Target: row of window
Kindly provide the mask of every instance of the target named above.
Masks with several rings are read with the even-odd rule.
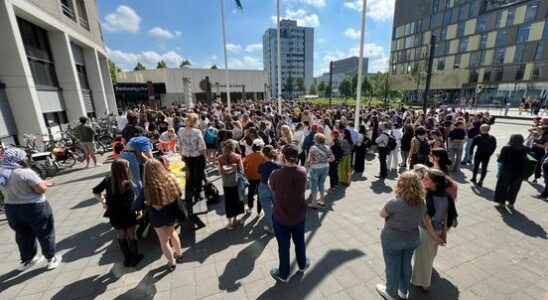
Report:
[[[61,4],[61,8],[64,15],[76,22],[77,21],[81,26],[89,31],[90,29],[87,13],[84,0],[60,0]],[[75,10],[78,14],[76,16]]]

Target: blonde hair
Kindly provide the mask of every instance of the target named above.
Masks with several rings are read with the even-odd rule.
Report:
[[[314,136],[314,141],[319,144],[325,144],[326,138],[326,136],[324,134],[320,133],[316,133]]]
[[[398,178],[396,183],[395,194],[409,205],[412,206],[419,206],[424,205],[424,199],[425,193],[422,185],[421,180],[417,174],[412,171],[407,171],[402,174]]]
[[[187,116],[187,124],[189,127],[196,128],[198,124],[199,118],[199,117],[196,113],[192,113]]]
[[[287,139],[289,143],[290,142],[293,141],[293,133],[291,129],[288,125],[282,125],[280,129],[281,135]]]
[[[181,193],[179,186],[174,176],[157,160],[151,159],[146,162],[144,166],[143,183],[143,188],[145,203],[149,206],[160,208],[172,203],[177,200],[177,198]]]

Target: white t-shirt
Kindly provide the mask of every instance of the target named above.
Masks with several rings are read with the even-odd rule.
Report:
[[[128,123],[128,121],[126,117],[124,116],[117,116],[116,118],[117,126],[119,131],[122,131]]]

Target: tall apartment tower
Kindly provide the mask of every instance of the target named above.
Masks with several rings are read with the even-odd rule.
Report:
[[[393,76],[393,88],[402,91],[405,98],[409,100],[420,100],[424,82],[420,77],[411,75],[422,60],[427,62],[431,36],[437,36],[433,61],[432,92],[435,100],[446,100],[449,104],[458,99],[471,102],[475,100],[480,104],[502,104],[506,102],[516,104],[524,97],[536,98],[542,101],[546,100],[548,85],[548,0],[396,0],[396,4],[391,48],[390,71]]]
[[[96,1],[74,0],[1,0],[0,8],[0,141],[6,144],[13,143],[18,136],[27,133],[47,133],[49,130],[77,120],[81,116],[99,116],[116,110],[116,105],[99,18]]]
[[[296,80],[300,78],[304,79],[307,90],[313,82],[314,46],[314,29],[310,28],[297,26],[297,22],[292,20],[281,20],[280,24],[281,54],[282,97],[286,98],[296,95],[297,89],[296,84]],[[263,56],[264,70],[267,72],[270,95],[277,98],[277,35],[275,27],[274,29],[267,29],[263,37]],[[287,90],[288,82],[293,82],[293,91]]]

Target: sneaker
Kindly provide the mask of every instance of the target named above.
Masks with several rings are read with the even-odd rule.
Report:
[[[43,261],[45,257],[41,256],[35,256],[34,258],[29,261],[25,262],[21,262],[19,266],[17,268],[18,271],[24,271],[30,268],[38,263]]]
[[[376,286],[376,290],[379,294],[382,297],[387,300],[396,300],[396,298],[387,293],[386,288],[387,287],[383,284],[377,284]]]
[[[58,267],[62,260],[61,256],[57,255],[52,258],[48,260],[47,270],[52,270]]]
[[[478,187],[482,187],[483,186],[483,182],[481,179],[477,184]]]
[[[477,182],[475,178],[472,178],[471,183],[473,183],[475,186],[477,183]]]
[[[252,213],[252,209],[248,207],[248,208],[245,209],[245,213],[247,214],[251,214]]]
[[[183,263],[183,256],[182,254],[180,255],[174,255],[174,257],[176,264],[180,264]]]
[[[274,234],[274,231],[268,226],[264,226],[264,228],[263,228],[265,232],[267,232],[269,234]]]
[[[286,283],[289,281],[288,278],[286,278],[282,277],[278,268],[272,268],[270,272],[271,276],[276,280],[281,282]]]
[[[298,272],[303,273],[310,267],[311,263],[311,259],[310,257],[306,257],[305,267],[303,269],[299,269]]]
[[[408,299],[408,293],[405,293],[401,292],[398,288],[398,296],[402,299]]]

